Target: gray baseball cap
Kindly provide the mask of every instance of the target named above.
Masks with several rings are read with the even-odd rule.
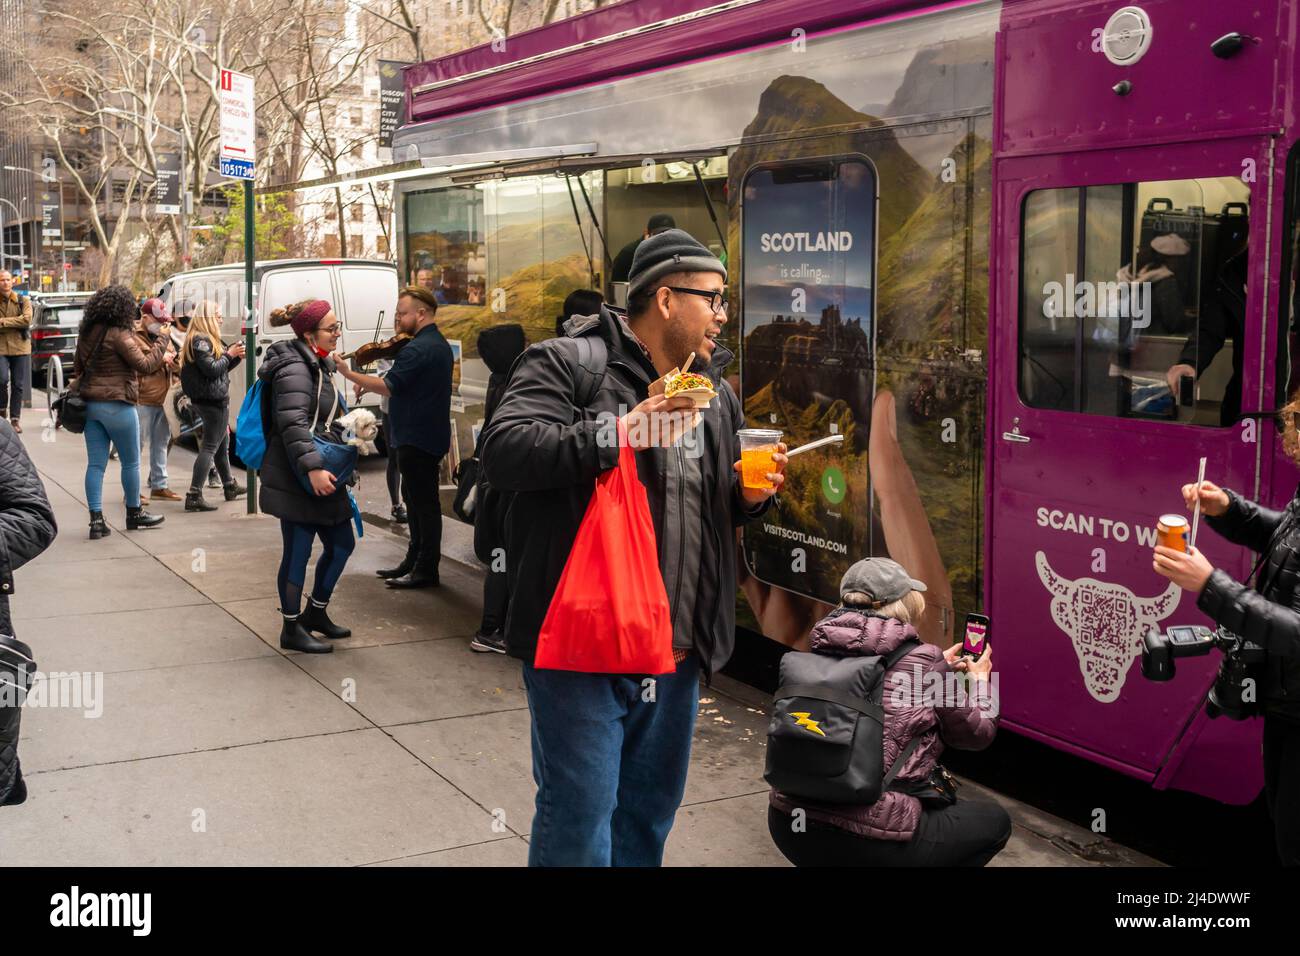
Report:
[[[869,558],[857,562],[851,566],[842,578],[840,589],[841,598],[847,593],[856,591],[868,594],[877,602],[883,605],[899,600],[912,590],[926,591],[926,584],[911,578],[900,564],[888,558]]]

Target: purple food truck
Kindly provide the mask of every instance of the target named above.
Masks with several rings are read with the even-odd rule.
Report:
[[[731,282],[727,345],[739,356],[731,377],[751,425],[780,429],[790,445],[837,433],[845,441],[793,459],[781,506],[736,539],[744,559],[739,619],[752,640],[796,647],[832,601],[846,565],[867,554],[891,555],[929,585],[922,637],[945,646],[961,638],[968,613],[988,615],[1004,727],[1152,784],[1244,804],[1261,792],[1260,722],[1208,718],[1205,704],[1220,655],[1184,660],[1167,683],[1142,679],[1141,644],[1149,630],[1208,623],[1193,600],[1151,570],[1159,516],[1184,511],[1179,490],[1208,458],[1206,478],[1272,505],[1289,500],[1300,474],[1279,448],[1275,411],[1296,391],[1295,258],[1300,167],[1294,97],[1299,2],[1292,0],[1019,0],[931,3],[908,0],[628,0],[553,25],[405,69],[407,123],[394,135],[393,160],[425,173],[397,180],[400,274],[438,293],[440,325],[459,357],[450,464],[473,452],[487,374],[475,348],[479,330],[517,321],[532,341],[551,335],[566,294],[588,287],[621,304],[626,285],[619,269],[655,215],[668,215],[727,261]],[[1201,526],[1196,543],[1213,563],[1244,579],[1253,557]]]

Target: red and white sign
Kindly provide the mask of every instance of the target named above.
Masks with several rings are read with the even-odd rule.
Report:
[[[250,75],[221,68],[219,87],[221,141],[219,157],[222,175],[238,178],[253,178],[256,136],[254,106],[254,78]]]

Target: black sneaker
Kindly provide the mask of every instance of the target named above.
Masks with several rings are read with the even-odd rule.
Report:
[[[477,652],[493,652],[501,654],[507,654],[505,638],[500,630],[486,635],[480,631],[475,634],[470,643],[471,649]]]
[[[408,524],[408,515],[405,507],[399,504],[391,509],[392,518],[395,523],[404,524]]]

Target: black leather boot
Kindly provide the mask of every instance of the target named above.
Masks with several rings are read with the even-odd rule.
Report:
[[[326,606],[316,604],[313,600],[309,600],[306,610],[299,617],[299,622],[306,631],[317,633],[329,639],[343,639],[351,636],[351,630],[338,625],[331,621],[327,614]]]
[[[90,512],[89,538],[93,540],[107,536],[111,533],[111,529],[107,525],[101,511]]]
[[[218,506],[208,504],[203,497],[202,492],[191,491],[186,493],[184,505],[185,512],[209,512],[218,510]]]
[[[333,651],[333,645],[314,637],[306,630],[302,626],[299,618],[290,619],[284,618],[279,644],[282,649],[300,651],[306,653],[329,653]]]
[[[141,505],[134,508],[128,507],[126,526],[127,530],[135,530],[151,528],[161,525],[165,519],[163,515],[155,515],[145,512]]]
[[[384,569],[380,569],[375,572],[377,576],[383,579],[392,579],[406,576],[410,573],[413,565],[404,560],[401,564],[394,568]]]
[[[247,489],[236,482],[231,483],[223,486],[225,500],[230,501],[236,500],[240,497],[246,494]]]

